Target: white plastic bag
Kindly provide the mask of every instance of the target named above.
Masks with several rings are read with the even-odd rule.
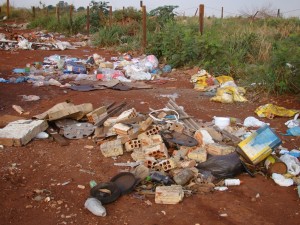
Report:
[[[244,124],[242,124],[246,127],[261,127],[267,124],[268,125],[270,124],[266,123],[265,123],[259,120],[254,117],[248,117],[244,120]]]
[[[294,119],[288,121],[284,124],[289,128],[292,128],[298,126],[300,126],[300,121],[298,119],[299,113],[295,115],[294,118]]]
[[[299,160],[295,157],[291,155],[287,154],[280,156],[280,160],[284,162],[287,166],[288,170],[288,173],[293,174],[291,175],[297,176],[300,172],[300,164]]]
[[[281,186],[287,187],[293,185],[293,180],[289,178],[285,178],[283,175],[275,173],[272,174],[272,179],[273,179],[275,183]]]

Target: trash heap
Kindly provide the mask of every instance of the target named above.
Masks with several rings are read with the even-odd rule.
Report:
[[[142,56],[138,58],[133,58],[129,55],[124,55],[120,57],[112,57],[110,62],[96,53],[86,59],[82,59],[60,55],[54,55],[44,58],[44,62],[35,62],[31,64],[27,64],[25,68],[15,68],[13,72],[15,76],[9,79],[0,78],[0,82],[7,83],[18,83],[25,82],[32,83],[35,87],[52,85],[64,88],[69,88],[73,90],[80,91],[103,90],[101,89],[111,88],[117,90],[130,90],[134,88],[138,89],[143,88],[151,88],[151,86],[139,81],[148,81],[158,78],[163,73],[167,73],[171,71],[170,66],[166,65],[160,70],[157,59],[154,55]]]
[[[205,92],[209,95],[213,96],[215,96],[211,98],[211,101],[213,101],[225,103],[242,102],[246,102],[247,100],[244,96],[246,92],[246,90],[242,87],[238,87],[235,83],[232,77],[223,75],[216,77],[215,77],[210,74],[205,70],[201,70],[196,74],[195,74],[191,77],[190,82],[194,84],[194,89],[198,91]]]
[[[78,47],[85,46],[87,41],[81,42],[74,42],[72,45],[70,42],[58,40],[66,37],[62,35],[50,33],[46,33],[39,31],[35,32],[20,34],[13,33],[10,35],[5,35],[4,33],[0,33],[0,49],[5,50],[9,50],[9,51],[21,49],[24,50],[58,50],[75,49]]]
[[[106,182],[90,181],[91,189],[85,207],[97,216],[106,216],[106,209],[101,205],[111,203],[121,196],[135,191],[134,196],[139,197],[149,195],[154,195],[156,204],[176,204],[182,201],[184,197],[199,193],[207,193],[215,191],[226,191],[230,186],[239,185],[244,181],[234,178],[241,173],[246,172],[252,177],[258,172],[262,172],[273,179],[280,186],[298,185],[298,193],[300,188],[300,163],[298,159],[300,155],[299,149],[288,150],[282,147],[280,139],[267,123],[261,121],[254,117],[247,117],[243,123],[239,119],[227,117],[216,117],[210,122],[205,122],[193,119],[171,98],[163,109],[151,110],[148,115],[139,114],[134,108],[127,108],[126,103],[122,102],[118,104],[113,103],[95,108],[89,103],[78,105],[65,102],[57,104],[42,114],[34,116],[35,120],[20,120],[10,123],[4,128],[0,130],[0,144],[8,146],[19,146],[24,145],[34,138],[48,138],[48,134],[62,146],[68,145],[69,140],[85,138],[91,136],[95,144],[99,146],[99,153],[106,157],[111,157],[119,161],[115,166],[127,168],[127,172],[121,172]],[[280,107],[280,112],[289,112],[295,118],[286,122],[288,128],[294,130],[284,135],[300,136],[297,110],[290,110]],[[132,160],[121,163],[123,155],[130,156]]]

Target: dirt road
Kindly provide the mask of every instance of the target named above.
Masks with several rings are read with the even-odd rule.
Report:
[[[174,224],[172,225],[187,224],[193,225],[222,224],[299,224],[300,218],[300,203],[295,186],[289,187],[281,187],[277,185],[270,179],[258,174],[253,178],[246,174],[237,177],[243,181],[242,186],[230,187],[228,191],[194,195],[184,198],[182,203],[175,205],[159,205],[154,203],[154,197],[147,196],[143,199],[136,198],[134,194],[123,196],[113,203],[106,206],[108,216],[101,218],[94,216],[84,208],[84,203],[89,194],[89,183],[91,179],[100,182],[108,181],[119,172],[120,168],[113,165],[114,162],[125,162],[130,160],[130,155],[126,154],[115,160],[103,157],[99,149],[90,139],[71,140],[70,146],[62,147],[50,140],[35,140],[22,147],[6,147],[0,151],[0,224],[21,224],[26,225],[45,224],[119,224],[138,225],[142,224],[153,225]],[[6,84],[0,83],[0,115],[18,115],[11,107],[15,103],[30,112],[27,118],[45,111],[57,103],[68,100],[76,104],[91,102],[95,107],[114,101],[118,102],[125,101],[142,113],[148,113],[149,107],[156,109],[164,107],[168,100],[163,94],[178,94],[177,103],[183,106],[186,112],[196,118],[211,122],[213,116],[227,116],[236,117],[243,120],[248,116],[255,116],[254,110],[262,104],[271,103],[290,108],[300,109],[300,104],[294,96],[261,96],[255,100],[248,96],[248,103],[222,104],[209,101],[209,97],[201,95],[193,89],[193,85],[189,82],[190,76],[196,71],[191,69],[172,72],[169,76],[175,79],[162,85],[155,84],[153,89],[128,91],[100,90],[88,92],[77,92],[52,86],[36,87],[26,83],[14,84]],[[95,52],[109,59],[112,52],[86,47],[75,50],[57,51],[28,50],[8,51],[0,51],[0,77],[6,78],[11,77],[12,68],[25,67],[25,64],[43,60],[45,56],[60,54],[86,58]],[[300,147],[300,137],[289,137],[280,135],[284,147],[291,149]],[[272,120],[261,119],[271,124],[278,134],[286,130],[284,123],[288,118],[276,118]],[[20,96],[30,94],[41,96],[41,100],[34,102],[24,102]],[[41,195],[48,196],[50,201],[35,199],[37,190],[44,190]],[[85,149],[84,145],[94,145],[94,149]],[[86,189],[80,189],[77,185],[84,185]],[[146,200],[150,201],[152,205],[146,204]],[[61,185],[69,180],[69,184]]]

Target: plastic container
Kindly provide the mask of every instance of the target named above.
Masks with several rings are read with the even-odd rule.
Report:
[[[214,121],[215,125],[221,129],[223,129],[228,126],[230,125],[230,118],[228,117],[214,117]]]
[[[164,175],[159,172],[155,172],[150,175],[151,181],[154,181],[162,183],[166,185],[172,184],[174,183],[171,179],[170,177]]]
[[[237,148],[238,153],[242,155],[246,160],[255,165],[262,161],[270,155],[274,148],[279,146],[282,143],[280,139],[269,126],[265,126],[260,128],[249,136],[249,137],[244,140],[238,144],[239,148]]]
[[[241,184],[241,181],[238,179],[225,179],[225,186],[237,186]]]
[[[97,216],[105,217],[106,215],[106,209],[104,208],[99,200],[95,198],[88,198],[85,203],[84,205],[85,207],[86,208],[92,213]]]

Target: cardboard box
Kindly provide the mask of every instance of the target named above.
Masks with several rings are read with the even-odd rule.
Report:
[[[255,165],[262,161],[270,155],[274,148],[279,146],[282,143],[280,139],[272,130],[268,125],[265,126],[260,128],[255,132],[247,138],[238,144],[239,148],[238,147],[237,152],[241,154],[246,160]]]

